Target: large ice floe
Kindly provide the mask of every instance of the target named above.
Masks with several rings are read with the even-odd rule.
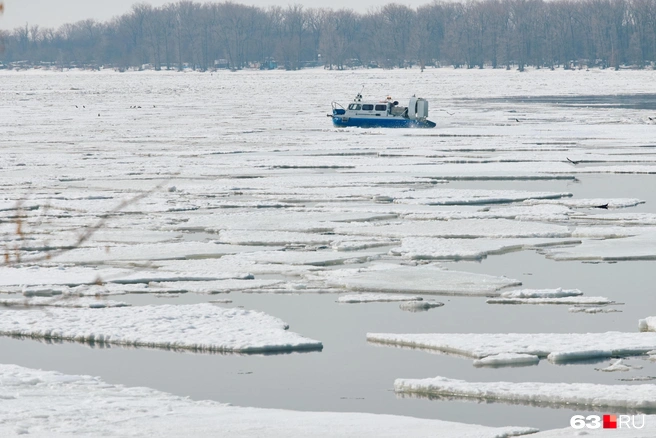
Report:
[[[0,381],[2,405],[0,412],[0,436],[28,435],[32,437],[87,436],[121,437],[125,436],[192,437],[240,437],[251,438],[265,436],[274,438],[337,437],[397,437],[401,436],[455,438],[507,438],[536,432],[536,429],[525,427],[492,427],[400,416],[359,413],[311,412],[237,407],[210,401],[196,401],[142,387],[129,387],[108,384],[95,377],[63,374],[25,368],[14,365],[0,365]]]
[[[404,237],[400,247],[391,248],[390,253],[394,255],[400,255],[406,258],[418,260],[479,260],[493,254],[501,254],[514,251],[529,250],[558,245],[577,244],[582,241],[575,239],[561,239],[511,238],[507,239],[489,238],[464,239],[454,238]]]
[[[454,334],[450,333],[438,334],[395,334],[367,333],[367,340],[377,343],[439,351],[443,353],[460,355],[477,359],[481,359],[491,356],[509,353],[531,355],[541,358],[546,358],[555,363],[615,356],[628,356],[644,354],[656,348],[656,333],[631,333],[607,332],[605,333],[546,333],[524,334],[514,333],[492,334]]]
[[[570,290],[563,290],[561,287],[556,289],[551,289],[535,290],[527,289],[512,291],[506,291],[501,293],[500,297],[488,299],[486,303],[493,304],[556,304],[579,305],[604,305],[613,304],[615,302],[605,297],[592,297],[582,296],[582,292],[578,289]]]
[[[0,298],[0,306],[13,307],[61,307],[84,308],[90,308],[94,309],[110,307],[127,307],[131,304],[119,301],[100,299],[96,297],[85,297],[63,296],[47,297],[38,296],[21,298]]]
[[[656,410],[656,385],[651,384],[631,385],[612,385],[581,383],[509,382],[470,382],[439,377],[424,379],[397,379],[394,384],[395,392],[451,398],[463,398],[487,401],[495,401],[543,406],[590,408],[606,408],[621,409],[625,411],[650,412]]]
[[[208,304],[140,306],[121,308],[87,309],[49,308],[46,312],[39,309],[27,310],[0,309],[0,335],[95,343],[104,343],[128,346],[188,350],[207,352],[263,353],[322,349],[322,343],[299,335],[287,330],[288,326],[283,321],[261,312],[233,308],[227,309]]]
[[[580,245],[569,247],[545,249],[546,257],[556,260],[611,261],[646,260],[656,260],[656,233],[653,229],[635,230],[631,236],[614,239],[594,240],[586,240]]]
[[[499,289],[522,284],[521,282],[503,277],[448,270],[433,265],[415,266],[407,266],[388,264],[379,264],[369,268],[336,270],[323,272],[318,274],[331,286],[341,287],[356,291],[387,292],[423,294],[450,295],[497,296]]]

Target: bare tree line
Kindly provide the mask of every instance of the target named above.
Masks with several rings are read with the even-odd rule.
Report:
[[[525,66],[552,68],[579,65],[608,67],[633,66],[639,68],[652,65],[656,58],[656,0],[491,0],[444,3],[437,1],[414,9],[396,4],[389,4],[363,14],[346,9],[305,8],[298,5],[264,8],[231,3],[199,3],[183,0],[157,8],[145,3],[134,4],[130,12],[104,23],[86,20],[52,29],[26,25],[0,35],[4,48],[0,62],[32,64],[47,63],[58,66],[112,66],[116,68],[192,69],[205,70],[221,67],[235,69],[250,67],[297,69],[312,65],[341,69],[354,66],[404,67],[410,65],[451,65],[457,67],[516,67],[523,71]]]

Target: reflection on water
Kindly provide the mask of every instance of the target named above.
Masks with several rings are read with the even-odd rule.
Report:
[[[541,402],[526,400],[503,400],[491,397],[477,397],[452,394],[439,394],[427,392],[397,392],[396,396],[401,399],[420,399],[434,401],[449,401],[465,402],[481,404],[502,404],[527,406],[540,408],[565,409],[572,411],[580,411],[584,410],[601,413],[608,413],[609,410],[618,414],[656,414],[656,408],[632,408],[613,406],[599,406],[575,403],[555,402]]]

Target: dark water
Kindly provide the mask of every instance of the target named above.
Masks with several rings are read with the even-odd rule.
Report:
[[[367,332],[413,333],[434,332],[502,333],[507,332],[572,332],[637,331],[638,319],[656,314],[656,295],[654,288],[654,263],[645,261],[602,264],[551,261],[534,252],[521,252],[489,257],[480,262],[448,263],[449,268],[511,277],[521,280],[527,288],[579,288],[587,295],[605,296],[625,304],[619,307],[623,312],[594,315],[567,313],[568,306],[510,306],[486,304],[484,298],[450,297],[432,297],[444,302],[446,306],[425,312],[412,313],[401,311],[397,303],[337,304],[333,294],[281,295],[234,293],[216,296],[185,294],[175,298],[159,298],[143,295],[116,297],[136,305],[197,303],[219,298],[233,299],[230,305],[263,311],[289,322],[291,330],[324,342],[324,351],[263,356],[200,354],[116,347],[95,348],[73,343],[51,344],[30,340],[0,338],[0,362],[69,373],[99,376],[107,382],[132,386],[145,386],[199,400],[210,399],[245,406],[321,411],[350,411],[395,414],[498,426],[510,425],[538,427],[542,429],[568,427],[570,416],[587,412],[576,409],[403,397],[394,394],[393,385],[395,378],[424,378],[438,376],[475,381],[499,381],[586,382],[612,384],[633,384],[617,380],[639,376],[656,376],[656,364],[642,358],[632,358],[627,361],[644,369],[623,373],[602,373],[594,369],[608,365],[610,361],[556,365],[543,360],[539,365],[519,368],[475,368],[469,359],[415,350],[366,343]],[[575,197],[638,197],[648,202],[626,211],[656,211],[656,198],[652,176],[603,175],[582,177],[575,181],[559,180],[522,182],[522,190],[571,191]],[[510,181],[454,182],[449,187],[460,188],[516,189],[517,183]]]

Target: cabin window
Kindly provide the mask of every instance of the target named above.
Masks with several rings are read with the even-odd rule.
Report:
[[[348,109],[351,110],[360,110],[362,105],[353,103],[349,105]]]
[[[373,110],[374,109],[374,105],[372,104],[363,104],[362,106],[362,110],[369,111]]]
[[[387,109],[387,105],[385,104],[378,104],[375,106],[375,110],[378,111],[386,111]]]

